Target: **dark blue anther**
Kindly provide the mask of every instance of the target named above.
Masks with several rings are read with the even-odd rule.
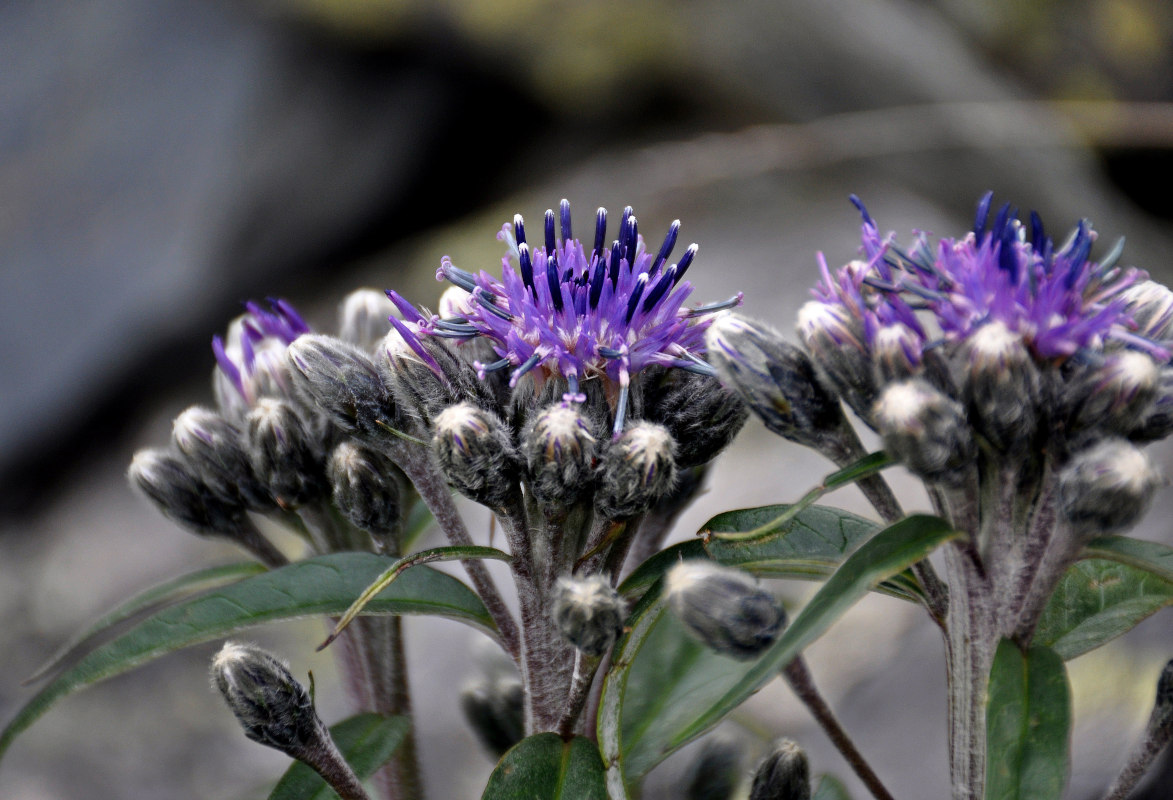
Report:
[[[858,196],[853,194],[849,196],[850,202],[858,209],[861,214],[862,218],[865,223],[874,227],[875,223],[868,212],[865,206]]]
[[[553,211],[548,209],[545,213],[545,245],[547,254],[553,253],[556,248],[555,225],[555,217]]]
[[[479,364],[478,369],[481,371],[486,373],[498,371],[509,366],[511,362],[509,358],[501,358],[500,360],[487,364]]]
[[[675,360],[671,362],[670,366],[692,373],[709,377],[716,377],[717,373],[715,369],[707,363],[682,360]]]
[[[687,311],[687,316],[690,318],[705,314],[728,309],[736,307],[742,301],[742,296],[740,293],[726,300],[696,307]]]
[[[609,266],[609,277],[613,287],[617,286],[620,268],[620,263],[622,259],[619,240],[614,240],[612,245]]]
[[[573,268],[571,267],[566,270],[562,275],[561,280],[564,283],[571,283],[573,276]]]
[[[480,305],[495,316],[507,321],[511,321],[515,318],[511,314],[496,306],[491,297],[484,296],[483,292],[479,290],[472,293],[472,297]]]
[[[1017,285],[1019,264],[1016,245],[1017,241],[1013,227],[1008,225],[1002,230],[999,252],[999,268],[1009,274],[1012,285]]]
[[[591,277],[589,295],[589,305],[591,309],[596,309],[600,299],[604,281],[606,276],[606,266],[601,257],[595,263]]]
[[[520,245],[526,242],[524,223],[522,215],[518,214],[514,218],[514,231],[517,244]]]
[[[1041,218],[1037,211],[1032,210],[1030,214],[1031,232],[1031,240],[1032,246],[1036,253],[1041,250],[1045,235],[1043,223]]]
[[[532,369],[538,364],[541,359],[538,353],[534,353],[513,372],[511,376],[511,381],[515,381]]]
[[[666,270],[653,287],[644,300],[642,309],[645,314],[670,290],[676,281],[677,265],[672,265]]]
[[[1107,270],[1113,267],[1118,261],[1122,255],[1125,244],[1125,239],[1121,236],[1106,255],[1100,260],[1100,270]]]
[[[573,239],[571,221],[570,205],[568,199],[563,199],[560,204],[560,219],[562,240],[567,243]]]
[[[479,331],[462,318],[455,318],[453,319],[445,319],[437,320],[433,323],[435,328],[446,331],[465,334],[470,333],[476,333]]]
[[[622,251],[629,264],[629,268],[634,268],[638,238],[638,223],[636,217],[633,215],[628,217],[625,225],[621,231],[621,245]]]
[[[663,243],[652,266],[649,270],[649,275],[655,275],[672,252],[677,239],[680,227],[680,220],[674,220],[671,225]]]
[[[1067,289],[1072,289],[1088,258],[1092,243],[1091,238],[1088,233],[1088,223],[1086,219],[1080,221],[1077,233],[1070,250],[1070,267],[1064,283]]]
[[[601,260],[603,258],[604,252],[607,218],[607,212],[605,208],[600,207],[597,211],[596,220],[596,225],[592,256]]]
[[[528,245],[523,242],[519,246],[519,260],[521,275],[524,285],[532,291],[534,288],[534,277],[533,266]]]
[[[991,233],[995,240],[1003,239],[1005,229],[1009,222],[1012,212],[1010,204],[1006,202],[999,210],[992,227]]]
[[[547,261],[546,275],[552,301],[557,312],[563,311],[563,302],[556,258],[551,254]]]
[[[630,324],[637,308],[643,292],[647,285],[648,277],[646,273],[642,273],[638,277],[632,291],[628,304],[625,320],[626,324]]]
[[[980,200],[977,208],[973,230],[976,236],[980,239],[986,227],[993,195],[993,191],[988,191]]]
[[[693,243],[689,247],[676,266],[676,279],[677,283],[682,279],[684,274],[694,260],[699,248],[697,244]]]
[[[621,358],[622,354],[620,350],[604,346],[599,346],[596,351],[602,356],[609,359]]]

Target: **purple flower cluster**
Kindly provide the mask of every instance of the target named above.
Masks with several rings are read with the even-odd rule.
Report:
[[[1022,338],[1037,360],[1058,363],[1072,356],[1100,352],[1111,342],[1142,350],[1161,363],[1169,360],[1169,350],[1141,334],[1131,314],[1126,290],[1148,278],[1142,270],[1114,266],[1121,253],[1119,247],[1098,263],[1089,258],[1097,234],[1082,220],[1066,242],[1056,249],[1037,214],[1031,213],[1029,232],[1008,204],[1002,207],[988,228],[991,194],[986,194],[979,204],[973,231],[959,239],[943,238],[933,247],[924,233],[918,233],[910,249],[902,250],[891,233],[883,237],[862,203],[853,198],[863,217],[861,251],[866,260],[855,261],[832,273],[820,254],[822,278],[813,293],[819,306],[804,310],[806,318],[844,312],[862,326],[862,335],[869,348],[880,338],[899,329],[909,359],[916,364],[923,349],[942,339],[948,343],[963,343],[981,328],[995,321]],[[928,311],[939,330],[926,330],[923,312]]]
[[[222,410],[235,416],[242,416],[262,397],[285,393],[284,360],[286,346],[312,330],[291,304],[281,299],[270,299],[270,311],[253,302],[247,302],[245,314],[239,317],[230,325],[226,340],[218,336],[213,337],[212,348],[218,365],[214,375],[215,388]]]

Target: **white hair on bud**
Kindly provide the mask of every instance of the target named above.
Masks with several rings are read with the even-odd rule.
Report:
[[[919,419],[925,407],[932,398],[916,381],[904,381],[890,385],[883,390],[875,406],[875,417],[881,429],[903,429],[919,424]]]

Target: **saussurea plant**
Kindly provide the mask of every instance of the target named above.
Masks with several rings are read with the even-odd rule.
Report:
[[[634,798],[652,766],[713,728],[771,679],[784,678],[874,797],[892,797],[816,688],[801,653],[869,590],[919,604],[942,633],[948,682],[950,772],[953,798],[1060,797],[1067,777],[1070,707],[1064,661],[1100,646],[1173,600],[1173,548],[1116,535],[1138,520],[1160,480],[1140,446],[1173,432],[1170,352],[1173,294],[1135,269],[1116,267],[1120,248],[1093,262],[1094,234],[1085,222],[1057,247],[1033,215],[1028,228],[1005,206],[990,225],[988,195],[969,235],[932,244],[922,233],[904,250],[863,212],[861,258],[833,272],[820,257],[822,279],[798,317],[799,345],[731,311],[741,299],[687,307],[695,244],[673,262],[678,221],[655,253],[646,248],[630,207],[608,243],[606,210],[598,210],[590,246],[574,238],[568,202],[545,214],[542,242],[530,244],[520,215],[497,236],[508,248],[499,274],[466,272],[443,258],[437,277],[452,283],[433,314],[393,292],[357,291],[344,301],[337,336],[316,334],[286,301],[252,305],[214,342],[216,409],[193,407],[176,418],[171,446],[136,454],[129,477],[165,514],[196,534],[230,538],[255,560],[196,572],[141,594],[105,616],[38,674],[48,682],[0,733],[0,753],[58,698],[165,653],[272,620],[324,613],[357,716],[328,729],[285,663],[256,647],[229,641],[213,661],[213,681],[249,737],[297,760],[269,796],[289,800],[329,788],[347,800],[369,797],[365,780],[388,800],[422,798],[412,708],[453,700],[411,695],[400,615],[431,614],[462,620],[486,634],[504,656],[476,659],[459,703],[482,744],[499,760],[483,797]],[[664,548],[673,523],[702,487],[710,462],[734,437],[751,410],[775,433],[826,455],[840,470],[789,504],[722,513],[688,541]],[[678,792],[695,799],[846,798],[842,785],[826,775],[813,786],[805,753],[789,739],[773,744],[747,781],[745,741],[709,736]],[[1173,661],[1161,676],[1150,724],[1107,796],[1124,798],[1173,735]],[[936,513],[906,515],[880,471],[898,463],[923,480]],[[762,577],[824,582],[791,620]],[[815,502],[850,482],[860,486],[882,523]],[[491,510],[493,523],[477,545],[452,497],[453,490]],[[259,518],[287,527],[305,540],[294,557],[274,546]],[[866,453],[843,406],[883,437],[884,452]],[[484,560],[506,561],[513,591],[502,593]],[[449,544],[420,551],[419,535],[433,523]],[[460,560],[469,583],[426,565]],[[501,528],[509,552],[491,547],[493,527]]]

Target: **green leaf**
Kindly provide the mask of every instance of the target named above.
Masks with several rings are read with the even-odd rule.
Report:
[[[1005,639],[998,645],[990,675],[987,711],[987,779],[985,800],[1060,800],[1068,772],[1071,713],[1070,691],[1063,661],[1055,651],[1041,646],[1032,647],[1025,655],[1012,641]]]
[[[629,631],[617,643],[604,685],[598,720],[599,739],[610,786],[622,786],[641,777],[645,770],[716,724],[773,677],[863,595],[926,556],[941,543],[958,536],[943,519],[914,515],[874,535],[848,556],[770,650],[754,663],[738,662],[706,651],[689,640],[674,621],[666,621],[665,604],[657,585],[643,595],[628,618]],[[690,664],[685,670],[667,662],[671,657]],[[742,542],[732,546],[760,546],[762,542]],[[827,546],[825,538],[812,537],[812,541]]]
[[[1092,559],[1076,563],[1065,573],[1043,613],[1035,634],[1035,641],[1054,650],[1066,661],[1090,651],[1121,635],[1158,610],[1173,603],[1173,582],[1150,572],[1121,563],[1100,559]]]
[[[401,546],[401,552],[410,552],[412,548],[420,538],[434,523],[434,516],[425,503],[417,500],[413,505],[404,526],[403,539]]]
[[[824,775],[820,779],[812,795],[811,800],[851,800],[850,796],[842,782],[830,775]]]
[[[165,608],[85,656],[79,662],[54,678],[18,712],[0,735],[0,757],[15,737],[60,699],[86,686],[122,673],[172,651],[267,622],[324,614],[339,614],[347,608],[355,596],[392,562],[387,558],[367,553],[348,552],[326,555],[290,564]],[[409,571],[370,604],[366,612],[377,614],[424,614],[444,616],[471,624],[495,638],[497,632],[486,609],[475,593],[456,578],[425,567]]]
[[[361,780],[367,779],[390,759],[409,731],[410,721],[403,716],[385,717],[371,712],[350,718],[331,727],[331,735],[345,759]],[[302,762],[294,761],[269,796],[269,800],[338,800],[338,795],[316,772]]]
[[[492,774],[481,800],[607,800],[603,766],[596,746],[588,739],[578,736],[567,742],[554,733],[542,733],[524,739],[505,754]]]
[[[254,561],[246,561],[197,571],[160,584],[142,592],[114,608],[68,641],[41,667],[32,675],[24,681],[25,685],[32,683],[56,669],[65,661],[80,654],[81,646],[98,634],[138,614],[155,609],[186,596],[267,571],[266,566]]]
[[[385,591],[389,585],[405,571],[412,567],[428,563],[473,559],[491,559],[511,561],[512,557],[508,554],[494,548],[471,545],[457,545],[440,547],[412,554],[398,559],[372,581],[353,602],[337,622],[325,641],[317,647],[318,651],[322,650],[338,637],[354,618],[358,616],[374,597]]]
[[[1173,548],[1160,543],[1121,536],[1106,536],[1094,539],[1086,545],[1081,557],[1106,559],[1119,562],[1154,574],[1169,582],[1173,582]]]

